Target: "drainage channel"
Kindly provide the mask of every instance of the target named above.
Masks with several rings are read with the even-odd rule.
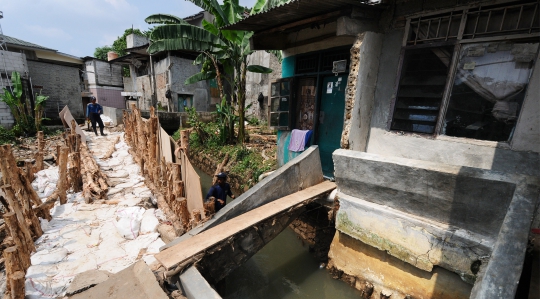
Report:
[[[280,235],[270,242],[266,246],[240,267],[232,272],[224,281],[217,286],[219,294],[226,299],[273,298],[360,298],[362,293],[340,280],[333,279],[326,269],[309,252],[309,246],[303,243],[291,229],[287,228]],[[203,195],[207,193],[211,185],[211,177],[197,168],[196,169],[200,177]]]

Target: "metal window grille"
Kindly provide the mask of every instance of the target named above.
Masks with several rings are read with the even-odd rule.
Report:
[[[299,57],[297,58],[296,65],[296,74],[307,73],[317,72],[318,62],[318,55],[308,55],[310,56]]]

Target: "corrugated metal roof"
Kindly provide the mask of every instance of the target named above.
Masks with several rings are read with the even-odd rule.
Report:
[[[373,0],[361,1],[363,0],[291,0],[290,2],[276,6],[248,17],[234,24],[228,25],[221,28],[223,30],[242,30],[258,32],[283,25],[311,17],[347,8],[357,7],[372,8],[378,7],[381,1]]]
[[[39,49],[43,50],[54,51],[56,52],[57,50],[45,47],[32,43],[19,39],[4,35],[4,38],[9,47],[9,45],[12,45],[19,46],[23,47]]]

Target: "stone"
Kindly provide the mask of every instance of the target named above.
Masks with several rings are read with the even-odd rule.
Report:
[[[74,280],[72,282],[69,286],[66,291],[66,295],[69,296],[82,292],[88,289],[93,287],[98,284],[107,280],[111,274],[109,272],[100,270],[88,270],[90,271],[83,272],[75,276]]]

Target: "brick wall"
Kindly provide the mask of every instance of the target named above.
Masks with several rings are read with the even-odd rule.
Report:
[[[170,87],[171,91],[176,94],[193,94],[193,105],[197,111],[208,111],[210,106],[210,93],[209,84],[205,81],[203,81],[188,85],[183,84],[188,77],[200,72],[201,67],[197,65],[193,65],[193,61],[191,60],[175,57],[171,57],[170,64],[171,62],[170,71],[171,69]],[[176,100],[176,96],[173,96],[173,100]]]
[[[18,71],[23,77],[28,71],[28,67],[26,58],[26,54],[14,52],[4,51],[0,51],[0,72],[2,73],[6,72],[10,76],[13,71]],[[0,90],[5,87],[2,82],[8,83],[4,80],[0,80]],[[3,65],[5,60],[5,66]]]
[[[121,88],[115,88],[99,87],[97,88],[89,88],[90,92],[95,96],[97,101],[100,105],[105,106],[116,108],[125,109],[125,100],[121,93],[124,90]]]
[[[5,103],[1,102],[0,103],[0,125],[8,129],[12,127],[14,123],[14,119],[9,108]]]
[[[67,104],[72,114],[76,118],[80,118],[84,117],[81,93],[80,77],[78,68],[53,64],[49,63],[34,61],[28,61],[28,68],[33,85],[43,86],[42,94],[49,96],[49,99],[46,104],[44,116],[53,119],[57,119],[59,111]],[[38,90],[33,91],[38,92]]]

